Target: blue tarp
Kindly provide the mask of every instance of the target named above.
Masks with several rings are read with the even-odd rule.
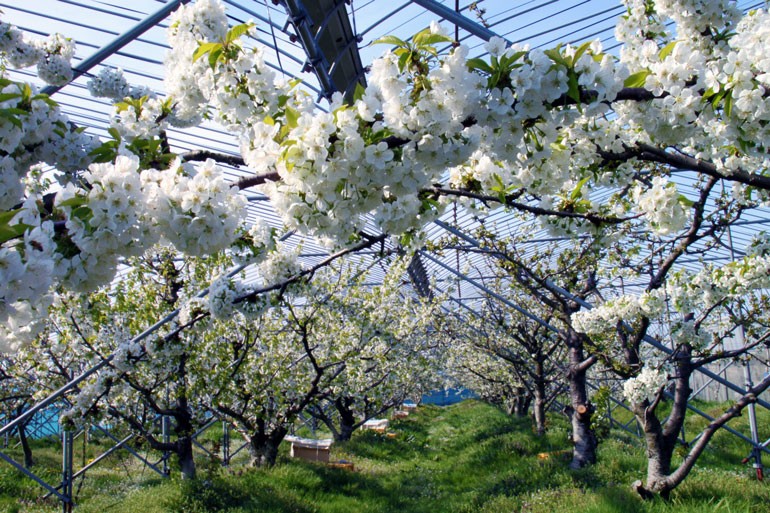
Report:
[[[432,404],[440,406],[444,406],[454,404],[464,400],[476,397],[474,393],[469,390],[460,388],[449,388],[451,389],[437,390],[429,393],[422,396],[422,404]]]

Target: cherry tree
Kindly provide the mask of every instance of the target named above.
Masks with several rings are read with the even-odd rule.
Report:
[[[335,326],[334,335],[340,344],[353,348],[351,356],[323,400],[313,405],[307,412],[327,426],[337,441],[349,440],[354,431],[368,420],[402,404],[407,399],[419,399],[425,392],[435,389],[439,383],[438,375],[443,367],[442,349],[435,339],[441,321],[439,307],[443,298],[421,299],[406,296],[402,284],[409,259],[402,259],[390,267],[382,284],[373,287],[365,285],[367,274],[361,274],[341,292],[328,291],[329,300],[326,305],[331,315],[329,326]]]
[[[490,297],[484,303],[477,315],[464,317],[452,331],[452,340],[449,344],[454,364],[449,368],[459,370],[457,379],[465,386],[475,391],[483,398],[490,398],[504,404],[509,412],[522,416],[526,415],[531,403],[536,433],[542,436],[546,430],[546,410],[561,389],[564,345],[560,337],[546,326],[554,317],[546,312],[536,304],[519,296],[510,299],[533,315],[538,315],[544,322],[540,323]],[[507,287],[498,283],[493,287],[503,293]]]
[[[53,102],[27,85],[3,78],[2,145],[4,194],[0,222],[0,336],[3,351],[15,351],[36,336],[58,289],[90,291],[113,280],[120,258],[141,255],[160,240],[186,255],[212,254],[229,247],[267,248],[271,262],[284,266],[273,282],[257,288],[235,283],[220,290],[229,302],[209,302],[216,312],[265,301],[263,296],[305,276],[294,260],[244,223],[242,189],[255,188],[267,194],[287,228],[314,237],[336,250],[337,257],[381,243],[386,237],[365,232],[368,213],[382,233],[398,236],[402,243],[419,244],[421,228],[455,202],[474,207],[494,203],[539,220],[556,235],[594,238],[597,245],[627,244],[635,230],[651,234],[648,241],[630,243],[652,253],[639,259],[653,269],[639,308],[611,312],[613,304],[637,304],[637,299],[611,299],[591,317],[576,316],[583,330],[593,334],[590,319],[631,319],[630,335],[620,322],[617,340],[630,378],[643,371],[637,345],[661,313],[646,302],[671,304],[668,291],[683,256],[694,252],[698,259],[743,213],[768,201],[768,137],[770,13],[761,9],[743,14],[729,1],[681,0],[626,0],[627,12],[618,22],[619,57],[606,52],[598,41],[540,50],[494,38],[487,43],[488,59],[469,59],[462,44],[439,56],[436,46],[452,40],[435,24],[406,41],[391,36],[381,40],[394,48],[372,63],[367,85],[346,105],[338,94],[322,112],[296,84],[282,82],[265,63],[262,50],[249,44],[250,24],[229,28],[221,3],[204,0],[179,8],[170,24],[165,98],[129,87],[118,74],[105,73],[91,86],[94,93],[117,96],[109,140],[97,142],[67,122]],[[58,35],[46,43],[32,44],[10,25],[3,24],[0,51],[9,66],[36,66],[45,80],[66,81],[71,45]],[[166,126],[194,126],[206,115],[240,140],[241,156],[233,159],[204,151],[174,154],[165,135]],[[708,330],[713,311],[762,289],[761,280],[752,278],[710,302],[676,306],[683,319],[671,332]],[[581,372],[607,351],[588,357],[581,352],[589,337],[568,326],[571,369]],[[535,272],[524,281],[543,289],[562,315],[578,312],[582,302],[564,298]],[[234,184],[225,181],[216,159],[248,168],[254,173]],[[63,183],[56,191],[39,182],[39,162],[54,164]],[[737,274],[731,266],[703,270],[712,278]],[[646,487],[666,493],[674,481],[652,479]],[[764,382],[738,403],[735,414],[770,384]],[[681,175],[697,183],[694,195],[681,194]],[[761,265],[763,256],[751,255],[734,267]],[[618,275],[639,263],[619,261]],[[589,404],[587,397],[573,397],[582,408]],[[576,298],[590,289],[577,285]]]

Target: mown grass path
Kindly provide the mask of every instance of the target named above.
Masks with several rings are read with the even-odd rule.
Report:
[[[720,436],[684,485],[676,491],[670,504],[661,501],[643,502],[630,490],[630,482],[644,477],[645,461],[642,449],[633,437],[614,432],[600,446],[598,466],[576,472],[567,469],[569,445],[565,422],[553,417],[549,432],[543,439],[534,435],[529,419],[510,418],[497,409],[472,400],[449,407],[423,407],[406,419],[391,424],[395,439],[371,432],[358,433],[350,442],[334,446],[333,458],[354,461],[356,472],[288,459],[285,454],[273,469],[220,469],[214,461],[207,465],[201,460],[200,479],[194,482],[157,479],[130,461],[115,459],[94,471],[82,485],[77,513],[268,512],[327,513],[371,512],[376,513],[608,512],[613,513],[681,512],[686,513],[727,512],[770,513],[770,482],[756,482],[750,468],[739,464],[747,449],[729,437]],[[59,511],[54,502],[38,504],[32,498],[40,493],[6,468],[0,468],[0,511],[45,512]],[[56,460],[42,451],[41,458]]]

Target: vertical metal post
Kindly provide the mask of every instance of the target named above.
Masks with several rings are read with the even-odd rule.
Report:
[[[62,481],[61,488],[63,497],[62,502],[62,509],[63,513],[71,513],[73,509],[73,432],[66,428],[62,430]]]
[[[170,443],[170,417],[165,415],[161,417],[161,421],[162,439],[164,444]],[[171,455],[170,451],[165,450],[163,453],[163,465],[162,469],[164,474],[168,477],[170,475],[169,460]]]
[[[11,432],[7,431],[3,433],[3,448],[6,449],[8,448],[10,441],[10,433]],[[4,421],[8,421],[12,418],[10,409],[6,409]]]
[[[223,421],[222,450],[222,456],[223,466],[227,467],[230,463],[231,454],[230,453],[230,437],[229,424],[227,421]]]
[[[752,451],[753,467],[756,471],[757,479],[761,481],[763,480],[762,452],[760,449],[760,443],[757,424],[755,403],[750,403],[748,406],[748,413],[752,444]],[[753,386],[753,382],[751,374],[750,362],[748,358],[745,362],[745,369],[746,389],[751,389]]]

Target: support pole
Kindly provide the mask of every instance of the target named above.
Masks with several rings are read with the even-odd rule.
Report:
[[[229,466],[231,457],[230,452],[230,430],[228,421],[223,421],[222,424],[223,428],[222,441],[222,461],[223,466],[227,467]]]
[[[747,407],[750,427],[752,444],[751,457],[758,481],[763,481],[763,475],[762,452],[760,448],[760,443],[757,424],[755,403],[750,403]],[[749,358],[745,362],[745,372],[746,388],[751,389],[753,385]]]
[[[161,417],[161,421],[162,439],[164,444],[170,443],[170,417],[165,415]],[[163,454],[163,465],[162,469],[164,474],[168,477],[170,475],[169,460],[171,455],[170,451],[165,450]]]
[[[62,513],[71,513],[73,510],[73,432],[67,428],[62,431],[62,480],[61,489],[63,497],[62,500]]]

